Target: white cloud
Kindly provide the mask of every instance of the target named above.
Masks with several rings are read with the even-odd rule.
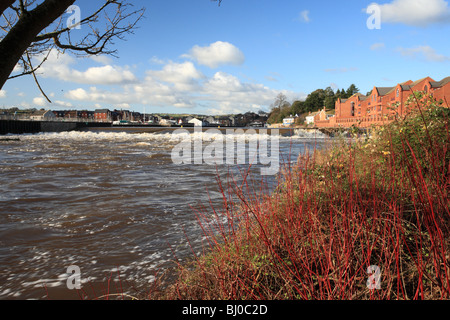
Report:
[[[85,101],[90,100],[91,97],[89,95],[84,89],[80,88],[74,90],[72,90],[67,94],[66,95],[67,98],[78,101]]]
[[[198,69],[193,61],[186,60],[182,62],[164,61],[155,57],[149,58],[150,62],[154,62],[153,68],[145,71],[145,76],[139,79],[125,67],[114,66],[109,64],[89,68],[83,71],[78,70],[74,67],[76,59],[66,54],[51,53],[49,60],[43,66],[46,76],[69,82],[90,85],[89,87],[79,86],[65,92],[64,98],[57,96],[55,104],[66,107],[77,106],[81,101],[85,105],[90,105],[98,108],[111,106],[123,109],[132,109],[132,105],[143,105],[151,107],[170,107],[190,109],[195,107],[205,109],[215,110],[220,113],[255,111],[268,107],[281,91],[270,88],[251,79],[242,80],[231,74],[220,71],[211,76],[207,76]],[[244,62],[245,58],[242,52],[231,44],[219,41],[207,47],[194,47],[185,58],[193,59],[201,64],[215,67],[225,64],[240,64]],[[283,91],[290,100],[298,99],[299,95],[290,91]],[[38,106],[48,106],[41,96],[32,101]],[[279,74],[272,73],[275,79]]]
[[[207,111],[209,114],[220,115],[235,114],[242,113],[242,109],[238,106],[230,102],[225,101],[218,104],[217,107],[208,109]],[[254,108],[258,110],[262,109],[258,105],[258,108]],[[245,111],[249,111],[251,110],[247,110]]]
[[[272,89],[261,84],[245,82],[230,74],[221,71],[217,72],[211,77],[207,77],[197,71],[192,64],[178,64],[170,62],[160,70],[148,71],[145,79],[141,83],[124,86],[122,91],[102,89],[94,87],[87,89],[79,88],[68,92],[65,97],[72,100],[113,105],[119,105],[125,103],[129,105],[138,104],[148,105],[152,107],[172,107],[190,109],[188,108],[207,106],[218,113],[230,113],[229,111],[245,112],[251,110],[258,110],[271,104],[280,91]],[[299,95],[293,92],[282,91],[291,100],[297,99]],[[186,86],[189,86],[196,90],[186,90]]]
[[[53,102],[52,105],[53,108],[58,107],[69,108],[73,108],[73,104],[69,102],[58,100],[57,100]]]
[[[115,107],[117,109],[124,109],[128,110],[131,109],[131,105],[127,103],[122,103],[120,104],[116,104]]]
[[[244,91],[243,85],[238,79],[237,77],[227,74],[223,72],[218,72],[212,77],[214,78],[209,79],[205,86],[207,91],[212,92],[216,92],[220,94],[224,94],[228,95],[232,94],[236,92]]]
[[[150,59],[150,63],[155,64],[161,65],[165,64],[165,61],[155,56],[154,56]]]
[[[0,98],[5,98],[7,93],[5,90],[0,90]]]
[[[439,62],[445,62],[450,61],[450,57],[437,53],[432,47],[428,46],[417,46],[419,47],[411,48],[398,48],[397,51],[402,55],[407,57],[416,58],[422,58],[428,61]]]
[[[170,62],[164,66],[162,70],[154,71],[152,70],[147,72],[147,80],[151,81],[156,80],[167,83],[176,87],[180,91],[186,91],[195,90],[198,85],[197,81],[205,76],[201,72],[197,70],[192,62],[178,63]]]
[[[36,97],[33,99],[33,103],[35,106],[42,107],[46,106],[48,102],[47,101],[44,97]]]
[[[309,23],[311,20],[309,14],[310,16],[310,12],[309,10],[305,10],[299,13],[299,15],[298,20],[305,23]]]
[[[182,55],[186,57],[196,60],[199,64],[207,66],[211,68],[216,68],[221,65],[242,65],[245,61],[245,57],[243,53],[236,47],[230,43],[226,42],[218,41],[206,47],[195,46],[190,50],[189,54]]]
[[[381,50],[385,48],[385,44],[383,43],[373,43],[375,44],[371,45],[370,50],[374,51]]]
[[[278,80],[276,77],[268,75],[268,76],[263,77],[268,81],[275,82],[279,81]]]
[[[73,69],[69,66],[76,62],[76,59],[67,54],[62,54],[52,51],[46,61],[39,70],[43,78],[55,78],[64,81],[85,84],[95,85],[102,84],[106,85],[121,84],[136,82],[137,80],[133,73],[126,68],[110,65],[106,65],[99,67],[93,67],[89,68],[85,71],[81,71]],[[91,59],[100,59],[99,57]]]
[[[270,72],[266,77],[265,75],[265,79],[272,82],[278,82],[280,77],[282,76],[279,73],[275,72]]]
[[[268,106],[273,102],[275,98],[281,91],[272,89],[261,84],[253,83],[246,83],[241,81],[235,76],[222,72],[217,72],[214,76],[206,81],[202,92],[208,99],[209,102],[214,102],[220,106],[232,106],[240,110],[251,109],[259,109],[263,106]],[[293,92],[282,91],[288,98],[288,99],[293,101],[299,95]]]
[[[358,68],[352,67],[350,68],[335,68],[325,69],[324,71],[328,73],[333,73],[337,74],[342,73],[346,73],[356,71],[358,70]]]
[[[107,65],[112,63],[112,58],[108,56],[102,55],[94,55],[89,58],[96,62],[102,64]]]
[[[102,67],[93,67],[88,69],[84,72],[80,72],[75,70],[74,69],[71,77],[75,77],[75,82],[91,84],[120,84],[134,82],[137,80],[132,72],[119,67],[115,67],[110,65],[107,65]]]
[[[401,23],[414,26],[426,26],[435,23],[450,23],[450,10],[448,2],[443,0],[394,0],[390,3],[382,4],[373,3],[381,8],[381,17],[382,23]]]

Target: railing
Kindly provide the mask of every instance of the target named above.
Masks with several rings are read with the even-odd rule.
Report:
[[[351,123],[370,122],[390,121],[393,121],[395,118],[395,116],[391,115],[389,116],[378,116],[362,117],[348,118],[340,119],[336,119],[336,123]]]

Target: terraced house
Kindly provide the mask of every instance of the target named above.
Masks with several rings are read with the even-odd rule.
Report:
[[[398,84],[393,87],[374,87],[370,94],[366,96],[359,93],[352,96],[348,99],[337,99],[335,106],[335,117],[325,120],[316,122],[316,126],[321,127],[349,127],[353,125],[360,127],[368,127],[372,125],[381,125],[393,121],[396,116],[404,116],[410,111],[407,102],[413,92],[422,91],[429,93],[438,101],[442,100],[445,106],[450,106],[450,76],[440,81],[436,81],[430,77],[427,77],[413,82],[411,80]]]

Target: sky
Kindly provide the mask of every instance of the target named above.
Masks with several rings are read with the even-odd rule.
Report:
[[[347,0],[343,1],[327,0],[304,1],[300,0],[223,0],[220,6],[209,0],[133,0],[135,8],[145,7],[145,18],[138,23],[138,28],[124,40],[116,40],[112,48],[117,50],[117,57],[103,56],[80,58],[68,52],[63,53],[51,52],[47,60],[37,72],[41,86],[53,103],[47,103],[30,76],[9,80],[0,91],[0,107],[94,110],[99,108],[124,109],[148,113],[207,114],[217,115],[248,112],[269,111],[278,93],[284,93],[290,102],[305,99],[308,94],[319,88],[345,89],[354,83],[364,95],[375,86],[390,87],[408,80],[416,80],[429,76],[438,81],[450,75],[450,47],[448,39],[450,32],[450,0],[385,0],[375,1]],[[74,3],[80,8],[81,19],[94,11],[101,1],[78,0]],[[81,36],[88,31],[84,25],[81,29],[71,31],[76,36]],[[66,13],[63,20],[70,17],[73,13]]]

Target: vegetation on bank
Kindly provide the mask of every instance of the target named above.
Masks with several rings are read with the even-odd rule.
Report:
[[[352,83],[347,90],[339,90],[334,91],[330,86],[325,89],[318,89],[309,94],[304,101],[300,100],[296,100],[292,104],[287,101],[287,97],[282,93],[277,96],[273,104],[272,104],[268,122],[270,124],[282,123],[284,118],[288,117],[291,115],[299,115],[298,122],[297,124],[303,124],[305,117],[311,112],[321,111],[324,107],[328,110],[333,110],[335,107],[335,103],[339,98],[346,99],[359,92],[359,89]]]
[[[448,299],[450,294],[450,209],[448,196],[450,189],[450,149],[449,110],[422,94],[413,100],[420,105],[410,115],[387,126],[372,131],[371,136],[339,141],[324,150],[307,152],[299,157],[296,166],[286,165],[277,191],[263,197],[259,191],[265,185],[253,184],[248,178],[243,182],[223,184],[224,205],[222,209],[216,208],[212,214],[218,219],[211,219],[211,213],[198,212],[199,221],[205,234],[205,242],[208,246],[207,253],[196,257],[187,265],[180,263],[178,278],[162,295],[157,289],[148,298],[179,299],[410,299]]]

